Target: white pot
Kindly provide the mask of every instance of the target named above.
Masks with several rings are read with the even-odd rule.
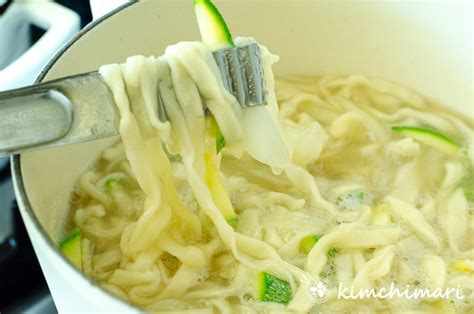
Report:
[[[410,87],[442,103],[473,116],[472,3],[453,1],[440,2],[310,1],[240,1],[216,1],[235,35],[251,35],[282,57],[275,70],[278,75],[287,74],[359,73],[383,77]],[[98,156],[99,152],[111,143],[111,139],[27,153],[13,157],[14,180],[21,213],[53,296],[59,311],[104,311],[113,312],[138,310],[105,292],[73,268],[59,253],[56,244],[67,215],[69,194],[77,178]],[[150,0],[139,2],[117,10],[87,28],[47,66],[41,80],[47,80],[67,75],[93,70],[106,63],[123,62],[127,56],[136,54],[160,55],[167,45],[183,40],[199,40],[199,35],[190,1],[164,1]]]

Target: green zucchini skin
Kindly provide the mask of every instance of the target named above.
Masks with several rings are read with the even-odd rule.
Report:
[[[226,23],[222,16],[214,4],[209,0],[193,0],[198,24],[203,43],[214,50],[230,46],[234,46],[232,36]]]
[[[75,228],[71,230],[59,244],[59,248],[63,255],[72,263],[79,269],[82,270],[82,247],[81,243],[82,241],[82,237],[81,232],[79,228]]]
[[[273,302],[283,304],[287,304],[291,301],[292,297],[292,293],[290,284],[288,282],[271,275],[265,272],[261,272],[258,276],[258,296],[261,301],[266,302]]]
[[[455,156],[459,156],[463,155],[463,146],[445,135],[433,130],[418,127],[410,126],[393,126],[392,130],[404,136],[411,137],[417,141],[435,148],[447,154]]]
[[[321,239],[322,235],[316,234],[317,235],[312,235],[304,237],[300,242],[300,251],[304,254],[309,254],[309,253],[315,244]],[[327,257],[334,257],[338,251],[336,248],[332,247],[327,251]]]

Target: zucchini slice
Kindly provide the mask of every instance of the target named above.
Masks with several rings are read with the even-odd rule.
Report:
[[[75,228],[70,231],[60,243],[59,246],[60,250],[64,256],[76,266],[80,270],[82,270],[82,251],[81,238],[82,240],[81,232],[79,228]]]
[[[321,237],[320,235],[309,235],[311,236],[307,236],[300,241],[300,251],[305,254],[308,254],[311,250],[314,245],[318,242]]]
[[[232,37],[226,24],[222,16],[213,3],[209,0],[193,0],[198,24],[201,35],[202,41],[213,50],[215,50],[234,45]]]
[[[211,50],[216,50],[234,45],[232,37],[225,21],[215,5],[209,0],[193,0],[198,24],[202,40],[204,44],[211,48]],[[219,128],[217,126],[216,135],[216,150],[218,154],[225,145],[225,140]]]
[[[212,198],[218,208],[224,216],[226,220],[232,227],[236,227],[238,223],[238,215],[234,211],[233,207],[227,192],[220,177],[218,169],[214,161],[214,155],[210,152],[205,152],[205,177],[206,183],[210,189]]]
[[[311,235],[304,238],[300,241],[300,251],[304,254],[308,254],[316,243],[317,243],[322,236],[323,235]],[[337,253],[337,249],[332,247],[327,251],[327,256],[329,257],[333,257]]]
[[[454,156],[461,156],[463,153],[463,149],[462,145],[458,143],[446,136],[442,134],[432,130],[418,127],[406,126],[393,126],[392,130],[402,135],[411,137],[417,141],[435,148],[447,154]]]
[[[265,272],[261,272],[258,276],[258,296],[259,300],[266,302],[272,302],[284,304],[288,304],[292,298],[292,293],[290,284],[288,282],[273,276]]]
[[[238,223],[238,216],[235,212],[229,196],[220,176],[218,163],[216,159],[217,151],[221,148],[219,142],[224,140],[219,140],[219,129],[213,117],[208,117],[206,120],[206,135],[205,164],[205,181],[211,193],[212,198],[218,208],[224,216],[226,220],[232,227],[236,227]]]

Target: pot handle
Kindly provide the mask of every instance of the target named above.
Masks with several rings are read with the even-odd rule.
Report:
[[[112,93],[102,80],[99,72],[88,72],[22,88],[0,93],[0,157],[22,152],[33,149],[71,144],[117,135],[118,121],[118,113],[115,108],[115,104]]]
[[[20,89],[20,90],[4,93],[0,97],[0,156],[9,152],[14,151],[22,147],[38,145],[56,140],[64,136],[70,128],[72,121],[73,113],[69,99],[60,91],[52,89]]]
[[[7,22],[18,24],[18,19],[21,19],[21,23],[31,23],[47,30],[45,34],[31,47],[20,57],[1,71],[0,72],[0,91],[19,87],[31,84],[54,53],[78,31],[80,26],[80,17],[73,11],[53,2],[45,1],[25,1],[16,3],[9,8],[2,17],[1,23],[4,31],[7,31]],[[11,28],[10,31],[16,31]]]

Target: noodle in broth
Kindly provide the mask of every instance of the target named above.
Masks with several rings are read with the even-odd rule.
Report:
[[[315,77],[287,77],[274,81],[270,66],[278,59],[261,47],[269,103],[252,116],[224,89],[212,55],[202,43],[186,42],[168,48],[163,57],[130,57],[124,65],[109,65],[101,68],[101,73],[112,91],[120,113],[120,142],[104,151],[93,167],[79,178],[72,202],[71,225],[79,227],[82,233],[82,266],[84,273],[111,292],[132,303],[151,311],[219,311],[225,313],[286,311],[385,311],[430,310],[470,312],[474,305],[474,246],[473,242],[474,210],[460,184],[473,166],[473,149],[460,156],[454,156],[393,131],[392,126],[407,125],[436,130],[472,148],[473,122],[441,107],[410,90],[385,80],[357,75],[338,75]],[[407,300],[403,298],[349,300],[337,299],[338,284],[356,289],[388,287],[392,282],[401,287],[437,288],[460,287],[464,298]],[[203,107],[209,108],[226,141],[223,151],[212,157],[238,218],[234,228],[219,209],[206,176],[207,122]],[[286,305],[258,300],[257,277],[262,271],[289,282],[293,299]],[[312,283],[323,280],[332,292],[325,303],[316,302],[310,290]],[[271,143],[261,143],[250,120],[256,115],[266,121],[261,130]],[[164,100],[168,121],[162,123],[156,109],[158,92]],[[302,252],[301,240],[316,234],[321,237],[308,252]],[[235,40],[239,46],[252,40],[245,38]]]

